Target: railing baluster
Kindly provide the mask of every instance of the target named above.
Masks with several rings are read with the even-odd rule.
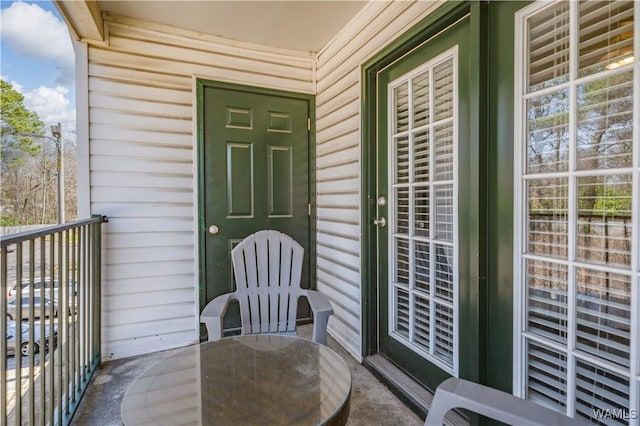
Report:
[[[54,416],[55,414],[54,409],[56,402],[55,384],[56,358],[55,351],[51,350],[50,353],[50,365],[49,369],[50,373],[49,388],[49,398],[50,402],[48,410],[49,416],[49,425],[54,425]],[[53,300],[53,293],[54,289],[53,282],[55,278],[55,256],[56,238],[55,233],[50,235],[49,248],[49,280],[52,284],[49,288],[49,297]],[[48,317],[49,324],[50,336],[54,335],[56,327],[54,323],[54,316],[52,315]],[[58,335],[58,341],[61,342],[61,340]]]
[[[80,228],[75,228],[72,233],[72,241],[71,245],[72,249],[71,264],[72,277],[69,289],[71,292],[71,315],[72,343],[71,347],[73,350],[71,357],[71,370],[73,374],[71,378],[71,397],[74,404],[77,402],[77,395],[79,384],[78,376],[79,366],[78,360],[80,352],[80,347],[78,344],[78,329],[80,325],[78,322],[78,315],[77,311],[78,307],[76,283],[78,282],[78,259],[80,247],[78,244],[78,239],[80,236]]]
[[[59,285],[64,289],[64,308],[61,315],[65,322],[67,334],[67,344],[65,350],[65,370],[64,381],[65,395],[64,412],[65,416],[70,416],[70,410],[69,406],[72,399],[71,392],[71,356],[72,350],[71,345],[73,345],[70,318],[70,300],[69,287],[68,283],[70,278],[70,230],[66,230],[64,233],[65,237],[64,244],[64,261],[63,265],[64,269],[63,278]]]
[[[27,391],[29,396],[28,413],[29,424],[35,424],[35,370],[35,364],[34,366],[35,356],[34,352],[35,344],[34,340],[35,336],[34,326],[35,322],[35,291],[34,287],[35,263],[35,254],[34,239],[29,240],[29,265],[29,316],[28,323],[29,327],[28,362],[29,371],[28,376],[28,387]],[[41,312],[43,300],[41,300]]]
[[[64,397],[63,384],[63,372],[65,357],[64,358],[65,346],[68,344],[67,339],[67,330],[64,321],[64,317],[60,315],[60,300],[58,303],[58,313],[57,317],[58,321],[58,330],[61,337],[61,348],[58,365],[57,380],[57,392],[58,398],[56,406],[57,420],[57,424],[61,425],[63,421],[63,401]],[[57,254],[56,263],[58,266],[58,283],[64,283],[63,268],[64,261],[63,257],[64,249],[64,238],[63,231],[57,232]],[[61,297],[60,292],[62,288],[58,288],[58,297]]]
[[[7,344],[6,339],[0,339],[0,395],[2,395],[0,403],[0,424],[5,425],[8,423],[8,414],[7,410],[8,404],[8,388],[7,384],[8,378],[8,367]],[[0,299],[0,324],[3,330],[7,330],[7,305],[8,299],[7,295],[8,289],[8,247],[2,246],[1,250],[0,277],[1,286]]]
[[[81,228],[81,256],[80,281],[78,287],[78,300],[81,301],[79,319],[80,323],[81,343],[80,347],[82,371],[82,379],[83,383],[88,379],[89,371],[87,362],[88,354],[86,350],[87,339],[86,332],[88,321],[86,315],[87,305],[87,300],[85,296],[86,292],[86,286],[88,279],[87,261],[88,257],[86,242],[88,225],[86,225]]]
[[[89,324],[87,313],[88,309],[88,293],[86,290],[89,279],[88,256],[88,235],[89,225],[81,227],[81,233],[82,237],[81,242],[82,254],[81,281],[84,285],[79,285],[79,299],[84,301],[81,305],[80,317],[81,323],[82,338],[81,353],[83,369],[83,380],[87,380],[89,371],[88,364],[88,340],[89,337],[87,324]]]
[[[40,350],[39,358],[40,364],[40,389],[39,412],[39,424],[45,424],[46,414],[46,398],[47,368],[46,355],[47,357],[46,344],[44,344],[45,347]],[[40,296],[41,300],[45,300],[46,296],[45,290],[46,274],[46,237],[44,235],[38,239],[39,243],[40,261]],[[46,342],[46,335],[47,317],[41,314],[40,321],[40,342]],[[54,349],[50,346],[49,350],[51,351]]]
[[[23,242],[19,242],[16,247],[16,260],[15,264],[16,270],[16,284],[15,307],[15,313],[14,318],[16,326],[16,348],[14,357],[15,365],[15,403],[13,411],[16,426],[22,424],[22,375],[22,357],[20,352],[22,344],[21,327],[22,317],[21,313],[22,301],[22,280],[23,275],[22,271],[23,249]]]
[[[95,240],[93,261],[95,266],[94,273],[93,286],[95,290],[95,306],[96,330],[94,338],[95,339],[94,360],[94,365],[98,364],[100,357],[101,318],[101,253],[102,255],[101,246],[102,237],[100,224],[98,223],[93,224]]]

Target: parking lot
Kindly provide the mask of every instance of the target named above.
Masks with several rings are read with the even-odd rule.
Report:
[[[67,375],[67,366],[65,360],[65,352],[68,348],[65,339],[69,337],[58,334],[58,346],[47,352],[42,350],[32,356],[23,356],[18,352],[14,355],[7,355],[6,406],[9,424],[15,423],[16,414],[15,409],[17,401],[17,391],[19,387],[22,401],[22,419],[27,418],[29,404],[33,403],[35,419],[40,416],[40,399],[43,390],[47,396],[53,393],[54,397],[51,401],[58,401],[60,397],[60,378]],[[69,331],[72,332],[73,326],[73,316],[70,316]],[[48,418],[52,414],[48,411],[44,416]],[[47,404],[47,410],[51,409],[51,404]],[[33,362],[33,368],[31,368],[30,362]],[[18,373],[20,385],[18,385]],[[20,368],[17,367],[20,362]]]

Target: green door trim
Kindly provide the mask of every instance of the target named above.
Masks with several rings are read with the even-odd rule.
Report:
[[[316,152],[315,99],[314,95],[261,87],[196,78],[196,94],[197,146],[198,186],[197,190],[198,234],[198,247],[199,311],[203,309],[207,301],[206,286],[207,279],[206,260],[206,250],[205,239],[207,226],[205,222],[205,197],[204,193],[205,181],[205,173],[203,165],[204,157],[204,92],[205,88],[225,89],[234,91],[296,99],[306,101],[309,109],[310,126],[308,131],[309,151],[308,163],[309,167],[309,186],[308,191],[311,208],[309,220],[309,283],[314,289],[316,281],[316,224],[313,219],[316,215]]]
[[[487,77],[487,63],[482,48],[487,44],[482,36],[486,14],[486,5],[481,2],[464,2],[452,1],[443,5],[386,47],[363,65],[361,70],[362,80],[361,106],[362,110],[362,188],[362,265],[362,349],[365,357],[376,353],[378,344],[377,315],[377,275],[376,228],[373,224],[376,212],[377,113],[376,109],[377,73],[465,17],[470,16],[471,34],[470,63],[480,64],[471,73],[469,84],[470,100],[468,107],[470,113],[469,140],[479,142],[471,144],[470,158],[476,160],[471,162],[468,173],[479,178],[467,180],[474,185],[468,190],[475,197],[469,200],[480,208],[468,220],[469,227],[468,232],[469,250],[466,257],[470,260],[470,283],[478,284],[459,289],[461,300],[477,300],[466,306],[460,305],[460,323],[468,327],[475,326],[474,330],[464,334],[471,339],[468,346],[476,350],[461,357],[460,376],[478,382],[486,380],[481,374],[484,366],[486,349],[485,320],[486,312],[481,311],[486,293],[486,258],[482,249],[486,244],[486,196],[480,191],[486,187],[485,171],[487,166],[486,149],[487,130],[486,121],[486,95],[483,83]]]

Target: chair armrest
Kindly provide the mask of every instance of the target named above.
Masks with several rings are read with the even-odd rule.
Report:
[[[204,323],[207,330],[208,341],[214,341],[222,338],[223,320],[225,314],[230,302],[235,299],[235,295],[232,293],[227,293],[216,297],[205,306],[200,316],[200,323]]]
[[[462,408],[511,425],[526,426],[535,426],[556,425],[575,426],[588,425],[579,418],[573,419],[558,412],[529,401],[499,390],[465,380],[455,378],[451,378],[444,381],[437,389],[426,419],[424,426],[442,426],[445,416],[451,409]]]
[[[318,343],[325,345],[327,344],[327,325],[329,316],[333,314],[333,308],[327,297],[318,291],[301,289],[301,295],[306,296],[314,317],[313,331],[312,340]]]

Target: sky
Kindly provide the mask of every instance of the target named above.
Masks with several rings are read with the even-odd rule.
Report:
[[[41,120],[45,122],[45,128],[48,134],[51,124],[62,123],[63,135],[67,134],[67,139],[75,138],[75,57],[67,27],[53,3],[49,1],[14,1],[0,0],[0,74],[2,79],[12,84],[15,89],[24,95],[26,107],[38,113]]]

